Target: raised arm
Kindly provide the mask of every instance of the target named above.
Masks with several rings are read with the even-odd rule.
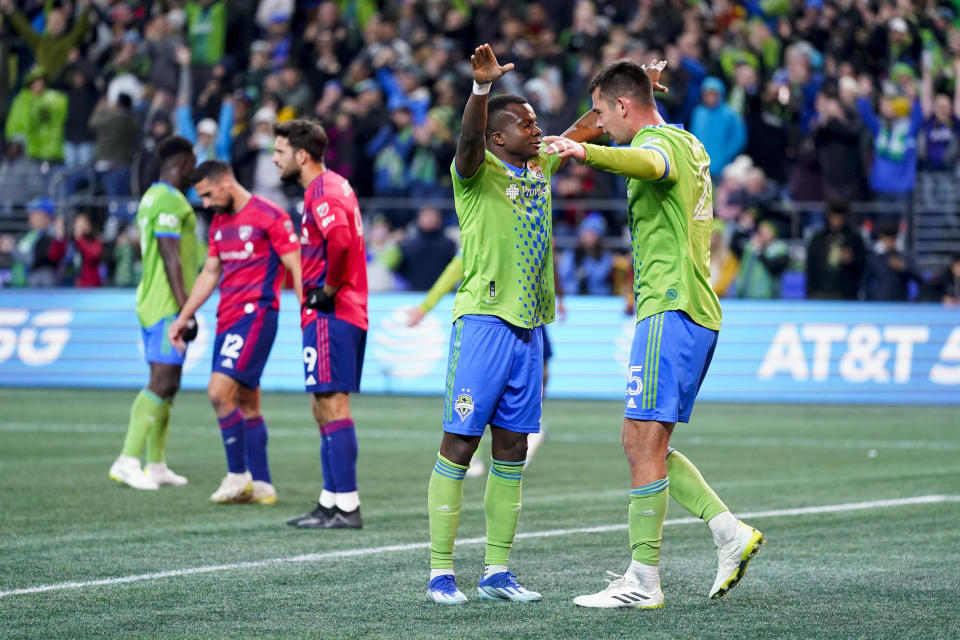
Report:
[[[455,167],[458,175],[465,179],[473,176],[483,163],[485,152],[485,133],[487,118],[487,106],[490,84],[514,68],[513,62],[501,67],[488,43],[476,48],[471,60],[473,71],[474,87],[465,107],[463,118],[461,138],[458,142],[455,159]]]

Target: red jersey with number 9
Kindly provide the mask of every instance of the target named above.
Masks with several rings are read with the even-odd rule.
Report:
[[[356,196],[348,181],[334,171],[326,170],[314,179],[305,191],[300,240],[303,284],[304,291],[329,284],[338,288],[335,298],[335,317],[348,322],[364,330],[368,330],[368,287],[362,217]],[[301,327],[316,319],[317,312],[310,309],[301,309]]]

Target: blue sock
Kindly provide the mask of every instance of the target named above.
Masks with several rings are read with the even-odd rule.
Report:
[[[252,475],[253,480],[271,483],[271,478],[267,454],[268,432],[262,415],[246,420],[246,464]]]
[[[227,459],[228,471],[232,473],[242,473],[246,471],[245,446],[246,424],[240,409],[236,409],[224,418],[218,418]]]
[[[324,431],[326,443],[329,448],[328,458],[331,463],[333,480],[335,484],[337,493],[349,493],[357,490],[356,469],[358,450],[354,423],[351,418],[330,422],[324,425]]]
[[[325,428],[322,424],[319,428],[320,432],[320,455],[322,467],[323,481],[323,490],[336,494],[337,490],[330,453],[332,448],[326,437]]]

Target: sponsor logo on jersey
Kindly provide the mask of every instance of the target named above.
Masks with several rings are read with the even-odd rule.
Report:
[[[318,204],[316,209],[316,213],[317,217],[322,217],[326,215],[329,210],[329,204],[325,202]]]
[[[665,296],[668,301],[673,301],[677,299],[678,295],[678,291],[672,288],[667,290]]]
[[[238,234],[241,241],[247,241],[251,236],[254,228],[250,225],[241,225],[238,230]]]
[[[324,228],[328,227],[335,219],[335,215],[331,214],[321,219],[321,227]]]
[[[172,229],[180,229],[180,220],[176,215],[167,213],[162,213],[157,216],[158,226],[168,227]]]
[[[511,199],[515,199],[520,194],[520,190],[516,184],[512,183],[506,188],[505,192],[506,196]]]
[[[219,256],[221,260],[245,260],[251,257],[251,251],[234,251],[220,252]]]
[[[467,393],[460,393],[457,397],[454,407],[460,417],[462,423],[474,410],[474,402],[472,396]]]

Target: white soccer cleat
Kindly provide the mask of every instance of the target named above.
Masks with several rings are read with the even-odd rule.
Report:
[[[516,575],[508,571],[504,571],[482,578],[478,585],[478,598],[486,600],[505,600],[515,602],[536,602],[542,599],[541,594],[527,589],[516,580]]]
[[[160,487],[156,482],[145,475],[143,470],[140,465],[140,460],[131,456],[120,455],[112,465],[109,471],[109,477],[119,483],[141,490],[156,490]]]
[[[252,494],[250,499],[250,503],[272,505],[276,503],[277,493],[273,485],[267,482],[254,480],[252,484]]]
[[[591,608],[629,608],[652,609],[662,608],[664,604],[664,597],[658,582],[655,590],[644,589],[640,582],[633,579],[626,575],[622,576],[610,571],[606,573],[614,578],[607,579],[608,585],[605,589],[595,594],[578,596],[573,601],[575,605]]]
[[[444,574],[431,579],[428,585],[427,594],[428,599],[439,604],[452,605],[465,603],[469,600],[459,589],[456,585],[454,575],[450,574]]]
[[[250,472],[238,473],[229,473],[229,471],[222,481],[218,489],[210,497],[211,501],[217,503],[240,503],[247,502],[251,499],[253,491],[253,484]]]
[[[188,482],[186,477],[179,475],[170,470],[164,461],[159,463],[148,463],[145,472],[147,477],[159,486],[185,486]]]
[[[471,460],[468,468],[465,473],[466,476],[472,478],[476,478],[484,476],[486,469],[485,464],[479,456],[474,456]]]
[[[738,530],[736,536],[729,542],[718,548],[718,572],[714,583],[709,595],[712,599],[721,597],[737,585],[745,573],[750,560],[758,554],[761,546],[765,543],[765,538],[761,532],[738,520]]]

